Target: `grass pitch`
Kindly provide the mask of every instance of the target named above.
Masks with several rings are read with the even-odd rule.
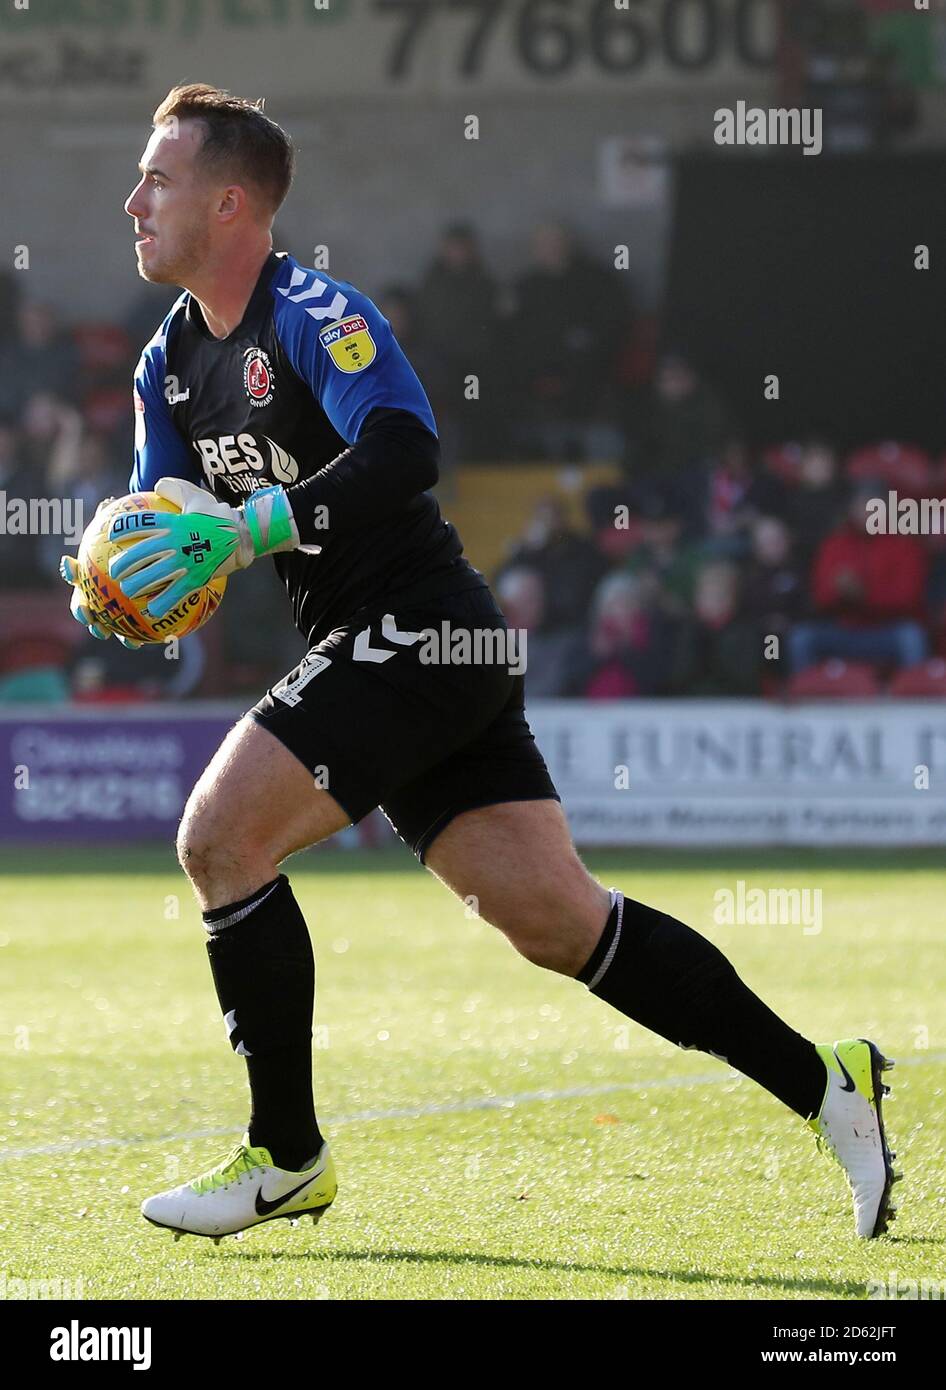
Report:
[[[570,981],[534,968],[397,849],[373,853],[323,850],[291,860],[288,870],[313,934],[317,961],[316,1066],[318,1110],[339,1170],[339,1198],[318,1228],[272,1221],[239,1241],[173,1240],[138,1216],[141,1197],[211,1167],[241,1134],[248,1108],[244,1065],[227,1044],[210,979],[198,914],[168,849],[126,853],[105,867],[74,851],[2,852],[4,914],[0,926],[0,1051],[6,1099],[0,1114],[0,1265],[7,1279],[60,1279],[85,1298],[230,1299],[862,1299],[871,1280],[946,1279],[946,1125],[944,1121],[946,936],[941,864],[935,854],[884,855],[597,853],[585,857],[602,880],[676,915],[713,938],[757,991],[799,1030],[818,1041],[866,1034],[898,1061],[886,1121],[906,1179],[895,1191],[901,1211],[889,1237],[856,1242],[844,1175],[816,1152],[810,1131],[775,1100],[706,1055],[682,1052],[627,1021]],[[713,894],[740,878],[751,888],[822,888],[823,930],[808,934],[799,926],[715,926]]]

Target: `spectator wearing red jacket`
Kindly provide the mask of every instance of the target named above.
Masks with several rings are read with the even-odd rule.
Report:
[[[919,541],[910,535],[868,533],[866,505],[870,498],[885,496],[884,484],[859,487],[851,502],[846,521],[822,540],[815,557],[811,581],[812,605],[819,619],[796,626],[790,637],[791,662],[794,673],[832,657],[894,669],[915,665],[926,657],[928,642],[924,628],[928,557]]]

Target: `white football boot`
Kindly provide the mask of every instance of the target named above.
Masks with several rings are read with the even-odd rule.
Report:
[[[267,1148],[250,1146],[248,1134],[220,1164],[189,1182],[146,1199],[141,1206],[141,1214],[152,1224],[175,1231],[175,1240],[183,1234],[210,1236],[216,1240],[270,1220],[311,1217],[316,1223],[335,1198],[337,1187],[334,1165],[326,1142],[314,1162],[308,1169],[292,1172],[276,1167]]]
[[[852,1192],[856,1235],[864,1239],[885,1233],[897,1210],[889,1205],[892,1185],[901,1179],[902,1174],[894,1171],[892,1161],[896,1155],[887,1148],[882,1111],[882,1096],[890,1092],[890,1087],[881,1081],[881,1074],[891,1069],[895,1063],[884,1058],[874,1043],[863,1039],[846,1039],[830,1044],[817,1045],[816,1049],[827,1067],[827,1084],[820,1111],[807,1122],[817,1136],[819,1149],[828,1152],[844,1170]]]

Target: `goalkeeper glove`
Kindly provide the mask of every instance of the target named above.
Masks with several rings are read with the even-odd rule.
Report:
[[[60,560],[59,571],[63,580],[73,586],[73,590],[70,603],[70,610],[74,618],[86,627],[92,636],[100,640],[107,640],[110,636],[115,635],[120,643],[129,649],[139,649],[143,644],[113,632],[97,624],[83,603],[81,591],[77,586],[77,562],[75,556],[63,555]],[[114,500],[111,496],[102,500],[96,508],[97,512]]]
[[[77,587],[77,562],[74,556],[63,555],[60,560],[60,575],[68,583],[74,586],[70,604],[70,610],[74,618],[86,627],[91,635],[100,640],[106,640],[113,634],[121,644],[130,649],[137,649],[143,644],[111,631],[98,625],[82,602],[81,590]]]
[[[110,560],[109,574],[131,600],[157,589],[143,609],[151,619],[161,619],[193,591],[247,566],[263,555],[296,548],[301,542],[285,489],[279,484],[255,491],[239,509],[215,499],[211,493],[180,478],[161,478],[153,491],[181,509],[179,513],[148,511],[125,514],[114,522],[108,538],[124,540],[135,531],[142,535]]]

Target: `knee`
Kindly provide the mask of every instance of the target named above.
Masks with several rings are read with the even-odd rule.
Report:
[[[212,909],[240,899],[276,874],[276,866],[249,845],[212,795],[206,796],[195,793],[188,802],[179,826],[176,844],[178,860],[204,909]]]
[[[533,964],[570,977],[575,977],[591,956],[599,940],[610,910],[609,894],[587,872],[576,858],[575,866],[565,874],[556,873],[554,881],[518,900],[505,902],[480,914],[502,931],[518,952]]]
[[[179,864],[195,887],[200,886],[212,871],[219,854],[219,838],[214,834],[213,825],[214,817],[208,805],[192,796],[186,806],[177,832],[176,849]]]

